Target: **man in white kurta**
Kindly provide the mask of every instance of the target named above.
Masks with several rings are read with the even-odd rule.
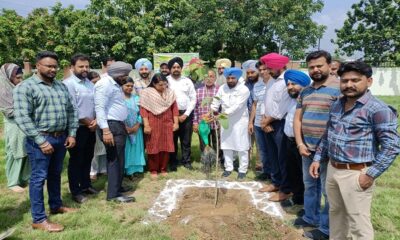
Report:
[[[228,129],[221,128],[221,149],[223,150],[225,159],[225,170],[222,177],[228,177],[233,171],[234,152],[238,152],[239,160],[238,179],[240,180],[245,178],[248,167],[249,160],[248,151],[250,147],[250,140],[247,128],[249,120],[249,115],[247,105],[247,101],[249,97],[250,93],[247,87],[243,84],[239,84],[238,81],[242,74],[241,70],[237,68],[228,68],[223,71],[227,81],[228,82],[220,87],[214,99],[211,105],[211,109],[216,113],[220,108],[222,113],[227,115],[229,123]]]

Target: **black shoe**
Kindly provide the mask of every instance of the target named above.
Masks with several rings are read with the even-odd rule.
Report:
[[[229,171],[224,171],[222,175],[222,177],[226,177],[225,178],[229,176],[231,176],[229,175],[233,172]]]
[[[280,205],[284,208],[286,208],[291,207],[295,205],[293,201],[291,199],[287,199],[285,200],[280,202]]]
[[[318,229],[314,229],[310,231],[305,231],[303,234],[303,236],[309,239],[318,240],[329,240],[329,235],[326,234],[322,232]]]
[[[80,204],[85,202],[89,199],[88,198],[81,194],[77,194],[79,195],[73,195],[72,198],[75,202],[80,203]]]
[[[296,228],[314,227],[316,227],[316,226],[305,221],[304,221],[302,217],[300,217],[296,219],[295,220],[293,224]]]
[[[191,164],[189,163],[183,165],[186,169],[191,170],[193,170],[193,168]]]
[[[133,202],[135,201],[135,198],[134,197],[124,196],[118,196],[120,197],[110,198],[112,199],[107,199],[107,201],[112,201],[120,203],[124,203]]]
[[[242,180],[246,177],[246,173],[241,173],[239,172],[237,179],[238,180]]]
[[[302,217],[304,216],[305,212],[305,211],[306,210],[303,209],[299,210],[296,214],[296,216],[301,218]]]
[[[122,187],[119,189],[119,193],[125,193],[130,191],[134,188],[130,186],[124,186],[126,187]]]
[[[88,188],[84,190],[83,189],[83,193],[91,195],[95,195],[99,193],[97,190],[92,187],[90,187]]]
[[[259,174],[257,177],[256,175],[256,180],[262,181],[271,180],[271,178],[270,174],[264,173]]]

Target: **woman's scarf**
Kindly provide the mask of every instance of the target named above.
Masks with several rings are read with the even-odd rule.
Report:
[[[159,115],[168,110],[175,101],[176,100],[176,96],[172,90],[168,88],[161,94],[154,88],[153,87],[149,87],[141,91],[140,96],[140,106],[144,108],[149,111],[155,115]]]
[[[0,70],[0,112],[1,112],[8,118],[12,118],[13,116],[13,97],[12,93],[15,86],[11,81],[11,79],[15,77],[17,72],[20,67],[18,65],[11,63],[7,63],[2,66]]]

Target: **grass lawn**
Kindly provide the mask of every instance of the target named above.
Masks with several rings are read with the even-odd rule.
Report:
[[[128,204],[118,204],[105,201],[105,191],[106,179],[103,175],[94,183],[94,187],[102,190],[100,194],[80,206],[71,200],[68,188],[68,181],[66,173],[67,157],[65,163],[62,178],[62,197],[65,205],[79,208],[79,213],[50,216],[51,221],[62,223],[66,227],[63,232],[56,234],[50,234],[40,231],[33,230],[30,226],[31,222],[30,207],[28,193],[18,194],[13,193],[6,188],[6,179],[4,169],[4,141],[0,140],[0,233],[11,227],[15,227],[16,231],[10,239],[130,239],[171,239],[171,226],[162,223],[156,224],[144,225],[140,222],[151,206],[168,179],[204,179],[205,175],[200,170],[198,143],[198,138],[194,135],[192,148],[195,171],[190,171],[179,167],[178,172],[169,174],[168,178],[161,178],[157,181],[150,180],[149,173],[144,174],[144,178],[135,181],[125,180],[125,184],[131,185],[136,189],[134,193],[137,202]],[[372,212],[372,219],[377,239],[385,240],[392,239],[400,239],[400,166],[399,156],[389,170],[378,179],[373,201]],[[253,239],[266,239],[259,236],[270,236],[276,234],[275,230],[259,226],[259,232],[253,235]],[[381,97],[384,101],[390,104],[399,111],[400,107],[399,97]],[[290,219],[294,219],[295,215],[287,214],[284,223],[290,225]],[[255,175],[253,170],[250,170],[247,176],[247,180],[253,180]],[[200,239],[194,231],[187,239]],[[46,201],[47,203],[47,194],[45,190]],[[254,167],[254,161],[250,167]],[[190,227],[187,231],[191,232]],[[236,175],[234,174],[232,181]],[[48,207],[46,203],[46,211]]]

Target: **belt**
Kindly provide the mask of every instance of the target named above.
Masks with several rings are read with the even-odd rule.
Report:
[[[361,170],[367,167],[372,165],[372,163],[371,162],[361,163],[341,163],[330,160],[331,165],[336,168],[339,169],[356,170]]]
[[[45,136],[48,136],[59,137],[65,134],[65,131],[60,131],[52,132],[42,131],[41,134]]]

